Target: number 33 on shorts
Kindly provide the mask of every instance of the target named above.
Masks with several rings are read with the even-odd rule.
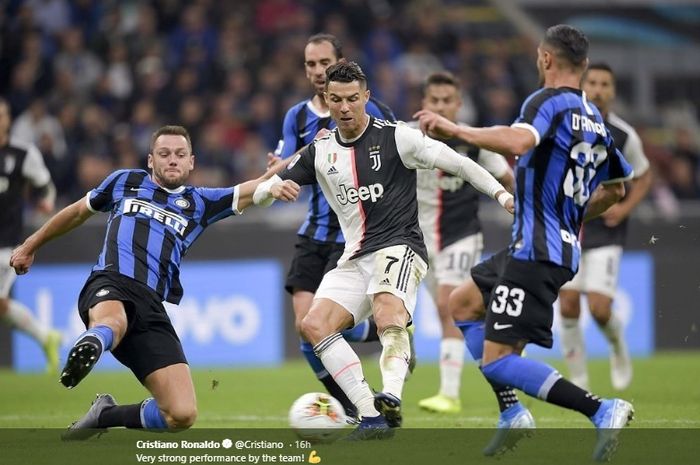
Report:
[[[514,287],[510,288],[504,285],[499,285],[495,288],[491,306],[491,311],[497,314],[501,314],[505,313],[512,317],[517,317],[521,314],[525,293],[523,289]]]

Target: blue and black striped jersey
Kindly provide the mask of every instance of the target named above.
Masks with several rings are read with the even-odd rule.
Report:
[[[577,271],[580,254],[578,236],[587,202],[599,183],[615,182],[627,179],[633,174],[631,168],[617,149],[598,109],[587,102],[585,94],[581,90],[570,88],[544,88],[533,93],[525,101],[513,126],[527,128],[535,137],[537,146],[518,158],[515,171],[516,184],[515,213],[510,250],[513,257],[522,260],[550,262]]]
[[[154,182],[147,171],[141,170],[119,170],[107,177],[99,186],[88,193],[86,197],[87,206],[92,211],[110,212],[103,247],[93,271],[114,271],[134,279],[150,287],[164,300],[176,304],[180,302],[183,292],[179,279],[181,261],[188,249],[207,226],[221,219],[237,213],[238,187],[224,188],[205,188],[186,186],[173,190],[165,189]]]
[[[312,142],[319,131],[324,128],[331,129],[335,128],[335,124],[330,117],[330,114],[319,114],[313,107],[309,98],[291,107],[286,114],[283,125],[283,137],[279,142],[275,154],[283,158],[287,158],[306,145]],[[309,209],[306,219],[298,231],[299,235],[307,237],[319,242],[336,243],[345,243],[337,217],[330,207],[318,185],[311,185],[312,192],[309,201]],[[381,120],[395,121],[395,116],[389,107],[374,98],[370,98],[366,106],[367,113]]]

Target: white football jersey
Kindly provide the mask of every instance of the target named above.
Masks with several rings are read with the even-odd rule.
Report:
[[[316,140],[298,154],[280,175],[281,179],[291,179],[301,185],[318,183],[330,205],[337,215],[346,241],[345,251],[338,263],[342,264],[346,261],[389,246],[406,244],[427,262],[427,254],[422,233],[419,227],[416,191],[416,168],[432,169],[443,144],[402,123],[392,123],[370,117],[369,125],[359,138],[350,142],[343,142],[337,128],[324,137]]]

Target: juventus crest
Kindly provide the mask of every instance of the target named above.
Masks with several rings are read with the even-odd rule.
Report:
[[[372,160],[372,164],[371,169],[375,171],[379,171],[382,165],[381,161],[380,146],[370,146],[369,149],[369,156]]]

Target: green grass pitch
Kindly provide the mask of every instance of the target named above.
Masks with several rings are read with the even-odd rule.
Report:
[[[279,366],[255,369],[195,369],[193,374],[198,400],[199,413],[196,428],[281,428],[287,426],[287,410],[300,394],[323,389],[304,362],[297,360]],[[602,397],[620,396],[632,402],[636,410],[636,418],[631,426],[635,428],[700,428],[700,352],[664,352],[649,358],[634,360],[634,378],[632,386],[624,393],[616,393],[610,386],[607,360],[595,360],[590,363],[590,374],[593,391]],[[93,372],[75,389],[68,391],[59,384],[57,376],[44,374],[19,374],[6,370],[0,373],[0,428],[63,428],[78,418],[87,410],[96,393],[109,392],[121,403],[137,403],[147,396],[147,392],[129,372]],[[474,365],[467,361],[462,378],[462,413],[455,415],[436,415],[421,411],[417,406],[418,400],[436,393],[438,385],[438,368],[436,364],[423,364],[419,363],[418,368],[404,388],[404,424],[405,428],[489,428],[494,426],[498,415],[495,399]],[[521,394],[520,398],[528,405],[537,421],[539,428],[589,428],[590,422],[577,413],[550,406]],[[363,359],[366,377],[373,387],[381,388],[377,357]],[[554,362],[556,368],[563,370],[562,362]]]

